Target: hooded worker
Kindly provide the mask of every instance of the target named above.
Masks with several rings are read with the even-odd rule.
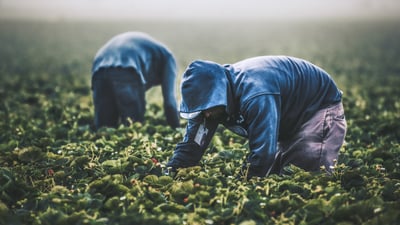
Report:
[[[94,58],[92,68],[92,85],[95,114],[94,122],[96,129],[104,126],[113,127],[118,126],[119,122],[129,126],[129,119],[134,122],[143,122],[146,108],[145,93],[147,90],[154,86],[160,85],[162,91],[164,111],[168,125],[174,128],[179,127],[179,119],[175,95],[176,62],[172,53],[164,44],[145,33],[141,32],[126,32],[114,36],[99,49]]]
[[[281,174],[285,166],[292,164],[309,171],[319,171],[322,166],[327,172],[331,172],[335,165],[346,133],[346,124],[342,102],[342,94],[329,74],[317,66],[305,60],[287,56],[261,56],[251,58],[232,64],[221,65],[212,61],[197,60],[191,63],[183,75],[181,83],[181,91],[182,101],[180,107],[180,116],[188,120],[183,141],[177,144],[174,153],[167,166],[173,169],[198,165],[219,124],[223,125],[235,133],[248,138],[250,151],[244,165],[241,171],[246,171],[247,179],[254,176],[263,177],[273,173]]]

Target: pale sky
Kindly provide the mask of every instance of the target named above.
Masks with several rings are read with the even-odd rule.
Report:
[[[272,18],[277,19],[305,18],[309,19],[322,18],[351,18],[382,17],[382,16],[399,18],[400,10],[400,0],[140,0],[30,0],[0,0],[0,18],[21,18],[30,19],[34,18],[55,20],[64,19],[86,20],[111,19],[178,19],[182,20],[189,19],[211,19],[268,19]]]

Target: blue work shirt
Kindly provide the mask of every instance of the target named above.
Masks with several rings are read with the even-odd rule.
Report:
[[[173,156],[167,165],[173,167],[183,167],[192,166],[198,163],[216,130],[218,124],[222,124],[234,132],[249,139],[250,153],[247,160],[251,167],[264,168],[259,176],[263,176],[272,165],[277,149],[277,141],[288,139],[298,131],[301,125],[308,120],[319,110],[341,101],[342,94],[328,73],[312,63],[298,58],[286,56],[261,56],[247,59],[233,64],[222,65],[208,61],[198,60],[191,63],[184,74],[181,85],[182,99],[180,108],[181,116],[189,119],[183,141],[177,145]],[[216,106],[224,106],[226,113],[224,117],[216,120],[206,119],[201,112]]]

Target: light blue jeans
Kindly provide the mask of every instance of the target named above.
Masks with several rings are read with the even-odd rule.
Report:
[[[311,119],[304,123],[298,132],[291,139],[278,143],[278,149],[273,166],[268,174],[273,173],[282,174],[285,166],[292,164],[308,171],[319,171],[322,167],[329,173],[331,173],[338,159],[340,149],[343,144],[347,128],[342,102],[317,111],[317,112]]]

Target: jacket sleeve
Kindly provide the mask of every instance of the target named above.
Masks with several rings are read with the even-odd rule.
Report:
[[[262,177],[267,175],[273,164],[277,150],[277,145],[279,126],[279,96],[275,95],[260,95],[249,100],[242,109],[248,128],[248,133],[250,153],[247,159],[247,163],[249,164],[248,171],[248,177],[257,176]]]
[[[175,90],[176,70],[176,63],[172,55],[169,55],[166,59],[164,68],[162,76],[161,86],[163,98],[164,99],[163,104],[165,114],[168,125],[174,128],[179,127],[179,117],[177,109]]]
[[[201,115],[197,117],[188,121],[186,128],[186,133],[182,142],[178,143],[175,149],[172,157],[167,164],[167,167],[171,167],[175,169],[180,168],[189,167],[197,165],[201,159],[213,136],[215,132],[218,125],[218,121],[212,120],[205,120],[203,116]]]

